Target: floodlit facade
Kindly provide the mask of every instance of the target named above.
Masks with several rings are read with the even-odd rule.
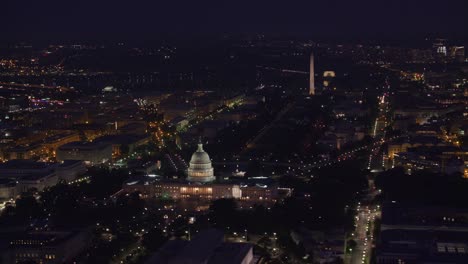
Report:
[[[226,198],[231,198],[248,203],[263,203],[270,204],[276,202],[279,196],[277,186],[257,183],[252,183],[249,179],[242,183],[237,181],[225,181],[219,182],[215,180],[214,172],[211,161],[208,154],[204,151],[201,142],[196,151],[192,156],[188,170],[188,177],[185,181],[181,179],[177,180],[160,179],[148,177],[141,179],[132,179],[124,183],[122,191],[128,193],[137,191],[140,192],[143,198],[169,198],[177,200],[186,199],[191,199],[208,201]]]
[[[85,164],[90,165],[105,163],[112,160],[112,145],[110,144],[98,142],[94,142],[74,141],[59,147],[57,151],[57,161],[72,160],[81,160],[85,162]]]
[[[191,182],[211,182],[215,180],[213,167],[210,159],[208,154],[203,150],[203,145],[199,142],[197,151],[193,154],[191,158],[190,163],[188,170],[188,176],[187,180]]]

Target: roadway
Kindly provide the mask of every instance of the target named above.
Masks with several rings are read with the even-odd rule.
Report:
[[[366,264],[370,263],[371,256],[370,254],[372,251],[374,244],[373,230],[374,228],[374,222],[376,218],[380,218],[380,209],[376,207],[370,208],[367,206],[358,206],[356,218],[355,231],[352,235],[352,238],[356,241],[357,245],[353,250],[351,255],[350,264]]]
[[[46,89],[57,90],[61,92],[66,92],[73,91],[73,90],[67,87],[59,86],[53,86],[45,85],[41,84],[41,85],[34,84],[30,84],[12,83],[13,82],[8,83],[4,82],[0,82],[0,88],[7,88],[9,87],[13,89],[24,90],[31,88],[40,89]]]
[[[360,202],[357,208],[357,210],[355,225],[355,230],[351,237],[356,241],[356,245],[351,254],[351,258],[347,260],[352,264],[366,264],[370,263],[371,255],[374,245],[373,231],[375,227],[375,219],[381,217],[380,208],[378,205],[374,207],[368,205],[373,201],[378,192],[375,187],[373,181],[369,180],[369,188],[367,196],[362,201],[362,206]],[[367,168],[372,172],[382,171],[384,168],[384,151],[381,146],[386,142],[396,138],[386,138],[386,128],[388,124],[390,109],[390,107],[386,93],[385,93],[378,97],[379,101],[379,114],[374,123],[372,134],[375,141],[382,143],[370,148],[368,164]],[[387,90],[391,87],[387,86]]]

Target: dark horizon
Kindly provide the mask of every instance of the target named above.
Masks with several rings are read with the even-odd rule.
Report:
[[[340,1],[320,1],[311,2],[281,3],[277,1],[263,1],[252,3],[246,1],[227,4],[215,2],[196,3],[187,1],[157,3],[153,2],[123,4],[121,1],[114,2],[104,1],[97,3],[90,1],[81,1],[72,5],[57,1],[42,2],[30,1],[11,1],[6,4],[5,12],[0,21],[5,27],[0,38],[1,42],[29,41],[34,42],[57,41],[152,41],[166,37],[185,39],[204,36],[265,34],[276,36],[288,36],[318,39],[343,40],[376,40],[389,41],[423,39],[427,37],[441,37],[464,41],[468,39],[468,33],[465,29],[468,22],[468,18],[464,13],[468,8],[467,1],[453,0],[443,2],[430,0],[426,1],[419,0],[408,2],[402,0],[381,2],[365,0],[358,2]]]

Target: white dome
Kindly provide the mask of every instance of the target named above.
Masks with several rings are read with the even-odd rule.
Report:
[[[203,145],[199,142],[197,151],[192,155],[189,166],[188,171],[188,180],[195,182],[210,182],[214,180],[214,173],[211,161],[208,154],[203,150]]]
[[[203,148],[202,144],[198,144],[198,148],[196,152],[194,152],[191,158],[190,163],[191,164],[211,164],[211,161],[208,154],[203,150]]]

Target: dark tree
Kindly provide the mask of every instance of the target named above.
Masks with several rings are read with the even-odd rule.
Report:
[[[154,228],[144,235],[143,238],[142,243],[144,247],[150,251],[155,251],[159,249],[167,240],[167,236],[159,229],[158,228]]]
[[[35,198],[31,195],[24,195],[26,196],[22,196],[16,200],[16,207],[15,211],[18,218],[23,220],[29,217],[35,217],[39,216],[41,209],[40,210],[40,205]]]
[[[120,147],[120,152],[122,156],[127,156],[129,153],[129,146],[126,144],[122,144]]]
[[[210,207],[210,216],[215,225],[223,227],[227,227],[234,223],[236,218],[237,212],[237,202],[233,199],[221,199],[213,201]]]

